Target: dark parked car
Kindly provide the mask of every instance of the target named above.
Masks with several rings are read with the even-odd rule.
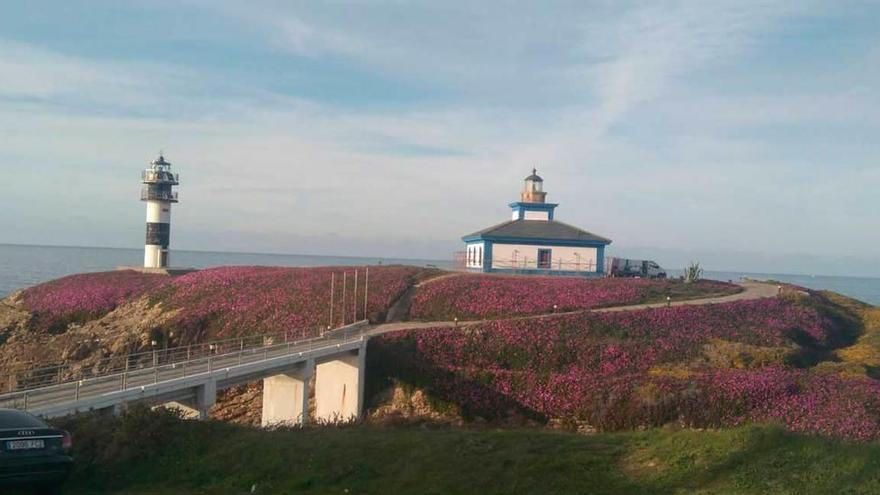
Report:
[[[65,431],[52,428],[36,417],[25,412],[12,409],[0,409],[0,492],[6,487],[20,487],[33,489],[39,492],[50,493],[59,491],[60,486],[68,476],[72,466],[73,460],[70,454],[72,443],[70,434]]]

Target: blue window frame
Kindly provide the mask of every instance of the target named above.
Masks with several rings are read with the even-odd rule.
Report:
[[[540,269],[550,269],[552,264],[551,249],[538,249],[538,254],[537,267]]]

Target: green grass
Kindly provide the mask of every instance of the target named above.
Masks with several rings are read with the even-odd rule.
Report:
[[[658,430],[585,436],[560,432],[532,430],[460,429],[449,427],[400,426],[394,427],[362,426],[266,431],[220,423],[181,421],[167,414],[135,410],[125,418],[85,417],[65,421],[63,425],[75,433],[77,468],[66,493],[248,494],[256,484],[255,493],[378,494],[561,494],[574,493],[607,494],[828,494],[880,494],[880,444],[850,444],[814,437],[791,434],[773,426],[748,426],[720,431]]]

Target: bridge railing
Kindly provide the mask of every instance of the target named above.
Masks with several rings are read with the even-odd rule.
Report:
[[[293,337],[304,334],[302,329],[277,333],[245,336],[161,349],[154,344],[154,350],[125,355],[113,356],[92,361],[86,360],[78,362],[37,368],[13,370],[0,376],[0,393],[8,393],[91,379],[102,376],[155,367],[160,365],[180,363],[195,359],[255,348],[261,348],[272,343],[295,341],[301,342],[308,339]],[[331,332],[346,332],[346,328],[332,330]]]
[[[349,328],[336,329],[331,335],[292,340],[287,333],[253,336],[257,338],[262,337],[263,346],[246,346],[239,344],[237,349],[232,344],[244,339],[231,339],[207,344],[225,344],[215,346],[211,352],[180,361],[167,362],[138,368],[119,369],[83,378],[24,389],[0,395],[0,408],[14,408],[26,410],[33,406],[42,404],[75,401],[94,395],[123,390],[204,373],[209,373],[215,370],[297,353],[301,355],[315,351],[364,339],[361,325],[354,325]]]

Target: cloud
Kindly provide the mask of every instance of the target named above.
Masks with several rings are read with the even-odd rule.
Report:
[[[135,62],[97,61],[68,55],[34,45],[0,39],[0,94],[0,98],[11,101],[52,104],[69,107],[89,107],[93,110],[145,107],[160,100],[159,94],[176,86],[177,91],[186,85],[187,70],[176,71],[174,78],[167,77],[166,66],[151,63]]]
[[[782,143],[764,131],[769,127],[877,126],[870,109],[877,96],[865,75],[861,85],[843,85],[851,73],[835,75],[828,86],[781,95],[728,87],[714,73],[750,73],[749,59],[769,46],[794,18],[817,15],[815,5],[772,2],[629,4],[608,3],[528,6],[508,10],[479,5],[464,9],[454,5],[289,5],[282,3],[200,2],[201,8],[239,21],[250,45],[259,47],[266,75],[230,55],[229,66],[156,64],[148,59],[97,58],[18,42],[0,42],[0,66],[23,74],[19,82],[0,81],[0,159],[19,168],[22,187],[6,193],[44,212],[76,211],[84,194],[102,205],[95,225],[125,233],[127,245],[141,242],[142,207],[137,201],[136,173],[162,147],[182,174],[181,201],[174,214],[181,247],[217,249],[216,239],[236,249],[286,251],[327,250],[334,239],[344,239],[350,255],[412,250],[412,256],[448,256],[462,234],[506,218],[505,204],[515,198],[522,177],[537,164],[564,220],[613,237],[616,246],[651,244],[670,247],[829,251],[835,242],[811,239],[817,227],[848,243],[847,250],[864,254],[880,235],[854,227],[866,205],[877,204],[862,186],[874,179],[869,165],[878,155],[850,156],[822,169],[819,157],[799,163],[792,158],[819,151],[814,142]],[[305,96],[298,86],[277,82],[308,71],[337,78],[339,66],[355,81],[363,75],[428,89],[411,103],[346,104],[348,95]],[[23,209],[18,221],[43,225],[37,215]],[[45,186],[46,173],[63,185]],[[835,148],[851,144],[834,137]],[[175,74],[171,81],[151,74]],[[854,67],[867,59],[851,56]]]

